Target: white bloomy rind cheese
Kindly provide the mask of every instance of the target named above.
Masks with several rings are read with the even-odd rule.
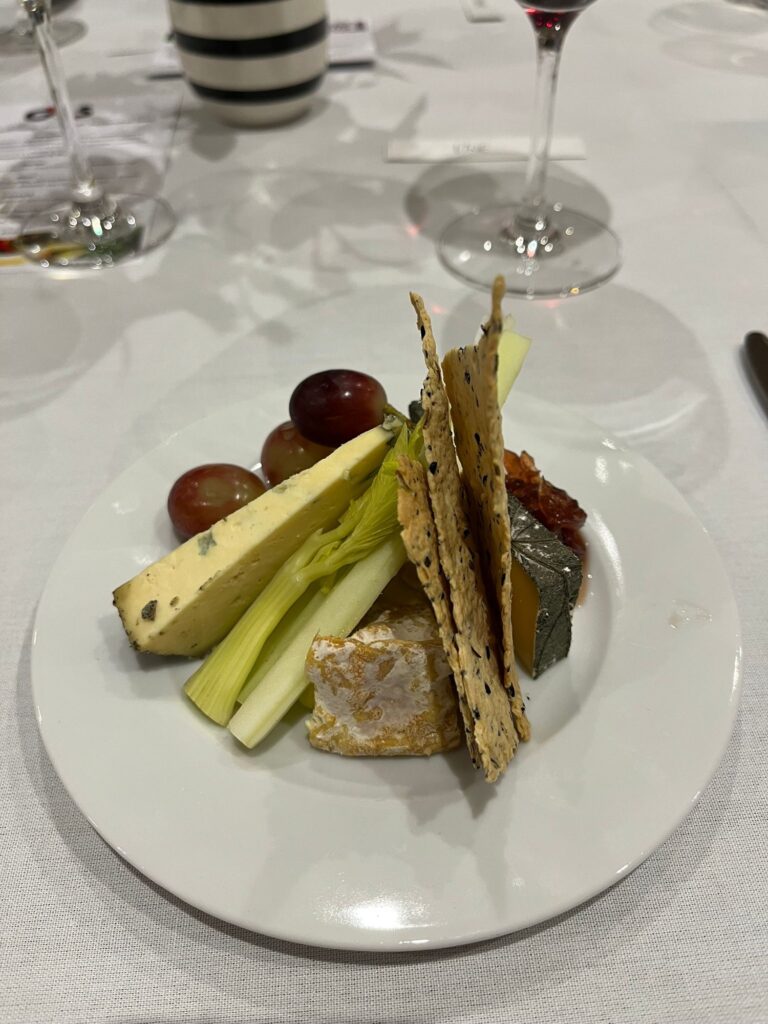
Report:
[[[202,655],[228,632],[282,564],[313,531],[333,524],[381,463],[395,436],[391,430],[381,425],[344,444],[315,465],[294,476],[191,539],[114,591],[114,600],[131,643],[138,650],[168,655]]]
[[[306,659],[306,677],[314,686],[315,708],[307,724],[310,743],[318,749],[348,756],[383,756],[428,755],[458,747],[461,739],[457,705],[450,672],[431,609],[388,611],[346,639],[319,635],[313,642]]]

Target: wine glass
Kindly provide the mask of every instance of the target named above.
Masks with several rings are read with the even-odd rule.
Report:
[[[505,275],[508,291],[529,297],[574,295],[608,280],[620,266],[620,242],[609,228],[583,213],[547,202],[545,194],[548,159],[552,130],[555,94],[561,52],[566,33],[577,16],[593,0],[541,0],[534,4],[518,0],[534,28],[537,46],[537,72],[534,120],[523,195],[518,203],[473,211],[450,224],[439,240],[438,252],[445,265],[460,277],[482,287],[490,288],[497,274]]]
[[[33,33],[30,27],[28,18],[23,10],[18,10],[16,22],[12,25],[0,29],[0,57],[32,54],[35,49],[35,45]],[[80,21],[58,18],[52,22],[52,29],[57,46],[63,46],[73,42],[82,37],[84,33],[84,28]],[[47,0],[50,6],[55,7],[58,0]]]
[[[175,226],[175,216],[167,203],[157,197],[140,195],[114,196],[106,194],[96,180],[89,160],[81,144],[57,48],[52,35],[46,0],[19,0],[29,19],[61,130],[71,175],[71,201],[42,211],[24,225],[15,244],[28,259],[44,267],[101,268],[144,254],[166,240]]]

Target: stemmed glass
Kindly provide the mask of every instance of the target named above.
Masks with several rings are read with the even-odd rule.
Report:
[[[0,58],[4,56],[13,56],[30,54],[34,52],[35,46],[33,34],[27,17],[23,10],[19,10],[16,22],[11,26],[0,30]],[[62,46],[75,41],[83,35],[83,28],[79,21],[57,18],[52,24],[52,29],[57,45]],[[48,0],[50,5],[54,5],[56,0]]]
[[[175,227],[175,217],[167,203],[157,197],[140,195],[110,196],[99,185],[81,143],[57,48],[51,32],[48,8],[45,0],[19,0],[29,18],[61,130],[71,175],[71,202],[42,211],[24,225],[16,244],[27,258],[45,267],[100,268],[143,254],[165,241]]]
[[[505,275],[509,292],[534,297],[575,295],[612,277],[620,263],[619,241],[609,228],[585,214],[546,201],[546,179],[560,57],[565,36],[576,17],[593,0],[543,0],[535,5],[519,0],[533,27],[537,45],[537,73],[534,121],[523,196],[517,204],[481,209],[467,214],[450,224],[437,244],[440,257],[449,269],[472,283],[489,289],[498,273]]]

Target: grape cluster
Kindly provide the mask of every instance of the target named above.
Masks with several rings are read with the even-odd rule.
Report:
[[[263,494],[268,487],[273,487],[324,458],[335,448],[383,422],[387,397],[380,383],[368,375],[354,370],[334,369],[316,373],[306,378],[295,388],[289,403],[289,419],[273,429],[264,442],[261,453],[262,479],[250,470],[227,463],[206,464],[190,469],[177,479],[170,491],[167,502],[168,514],[178,535],[184,539],[209,529],[216,522]]]

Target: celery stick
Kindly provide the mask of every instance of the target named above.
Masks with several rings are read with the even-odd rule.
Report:
[[[504,321],[504,328],[499,340],[498,355],[497,387],[499,406],[503,406],[521,369],[531,344],[530,339],[516,333],[512,328],[512,317],[506,317]]]
[[[233,711],[237,697],[267,639],[306,588],[298,582],[301,571],[317,552],[326,546],[328,536],[319,532],[309,537],[278,571],[225,638],[206,658],[202,664],[188,680],[184,688],[186,694],[201,711],[218,724],[226,725]]]
[[[335,585],[316,614],[297,634],[230,721],[229,729],[242,744],[252,748],[266,736],[299,697],[306,686],[305,663],[308,651],[316,635],[346,636],[351,632],[385,587],[407,560],[400,536],[396,533],[354,566]]]
[[[210,654],[185,685],[185,693],[201,711],[218,724],[226,724],[234,710],[237,698],[269,637],[312,583],[325,577],[331,578],[341,569],[363,559],[398,529],[396,463],[400,454],[414,452],[421,444],[420,435],[413,439],[407,428],[403,428],[368,489],[361,497],[352,501],[337,527],[329,533],[315,533],[285,562],[227,636]]]
[[[237,703],[242,704],[265,675],[279,659],[298,631],[304,627],[317,613],[327,595],[317,584],[305,597],[302,603],[291,610],[290,615],[285,617],[269,638],[257,660],[256,664],[237,698]]]

